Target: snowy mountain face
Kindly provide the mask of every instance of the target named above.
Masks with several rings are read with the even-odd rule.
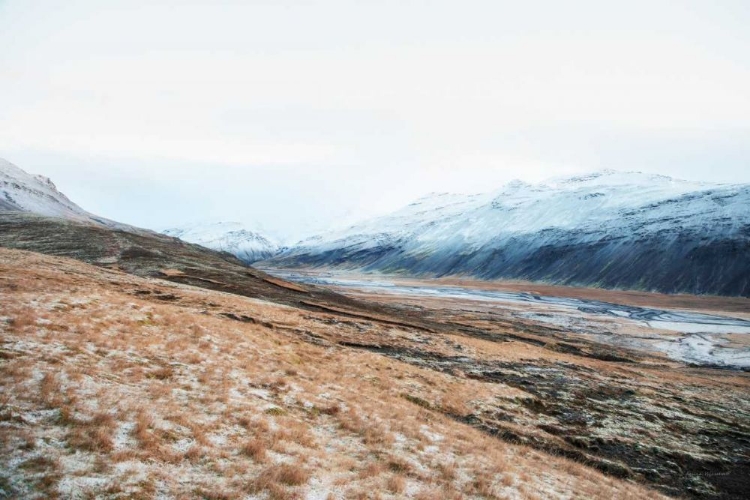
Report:
[[[214,222],[169,229],[165,230],[163,234],[219,251],[224,251],[232,254],[248,264],[253,262],[270,258],[277,254],[280,249],[278,244],[257,232],[246,229],[240,222]]]
[[[50,179],[39,175],[31,175],[5,160],[0,159],[0,210],[21,211],[56,217],[60,217],[84,221],[90,220],[93,216],[69,200],[65,195],[58,191]]]
[[[29,174],[6,160],[0,158],[0,211],[17,211],[34,213],[38,215],[61,218],[128,231],[143,231],[136,228],[100,217],[86,211],[74,203],[58,190],[52,181],[47,177]]]
[[[421,199],[390,215],[359,224],[342,231],[311,239],[271,260],[271,266],[331,266],[431,276],[465,275],[488,279],[525,279],[567,284],[677,292],[750,295],[750,185],[719,185],[689,182],[649,174],[606,171],[534,185],[514,181],[495,192],[477,195],[436,194]]]

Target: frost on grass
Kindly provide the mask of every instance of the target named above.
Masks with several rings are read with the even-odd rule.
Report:
[[[588,498],[645,498],[658,496],[642,487],[609,478],[580,465],[499,441],[448,417],[436,408],[451,408],[454,416],[470,411],[473,396],[501,397],[508,387],[482,388],[477,381],[456,378],[371,354],[332,345],[314,345],[297,339],[295,330],[332,328],[306,312],[263,302],[95,269],[78,262],[1,249],[0,317],[0,496],[32,498],[195,498],[526,498],[571,497],[582,492]],[[168,304],[139,297],[133,290],[158,287],[181,298]],[[210,310],[248,313],[277,328],[232,321]]]

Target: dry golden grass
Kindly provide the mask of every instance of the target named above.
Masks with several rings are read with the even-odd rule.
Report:
[[[401,494],[405,492],[406,486],[406,481],[404,477],[399,475],[394,475],[389,478],[387,483],[387,487],[389,491],[396,494]]]
[[[261,439],[254,438],[242,444],[241,450],[244,454],[250,457],[255,461],[259,463],[265,462],[267,457],[266,446]]]
[[[327,316],[265,302],[102,270],[73,261],[0,249],[0,428],[0,486],[20,497],[189,498],[241,498],[250,494],[272,499],[303,498],[307,493],[326,498],[529,498],[570,497],[582,493],[589,498],[659,498],[658,494],[637,485],[613,479],[580,465],[497,440],[444,415],[462,416],[471,413],[482,398],[506,397],[517,389],[460,378],[332,344],[316,345],[300,340],[296,331],[312,331],[329,338],[348,334],[344,327],[325,324]],[[139,289],[160,290],[180,297],[174,302],[163,302],[133,293]],[[260,319],[255,325],[220,317],[218,312],[238,312]]]

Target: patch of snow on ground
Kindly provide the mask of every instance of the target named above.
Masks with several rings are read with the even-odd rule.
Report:
[[[655,347],[665,353],[671,358],[697,364],[709,364],[722,366],[746,368],[750,367],[750,351],[728,348],[721,346],[726,342],[720,336],[703,333],[696,333],[681,337],[675,340],[656,343]]]

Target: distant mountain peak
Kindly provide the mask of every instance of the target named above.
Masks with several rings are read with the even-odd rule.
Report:
[[[505,186],[506,188],[517,189],[529,187],[533,186],[530,183],[523,181],[519,179],[514,179],[506,184]]]
[[[652,186],[656,185],[671,186],[688,190],[693,189],[697,190],[712,186],[721,186],[719,184],[691,181],[672,177],[665,175],[638,171],[634,170],[624,171],[606,169],[583,174],[564,177],[556,177],[539,184],[547,189],[577,189],[592,186]]]
[[[280,244],[258,230],[247,226],[240,222],[234,221],[219,221],[215,220],[184,225],[164,230],[163,234],[219,251],[224,251],[232,254],[245,262],[250,263],[272,257],[280,251]]]
[[[614,175],[626,175],[634,172],[621,172],[611,169],[603,169],[600,170],[581,175],[577,175],[561,179],[561,182],[566,183],[583,183],[602,178],[607,177]]]

